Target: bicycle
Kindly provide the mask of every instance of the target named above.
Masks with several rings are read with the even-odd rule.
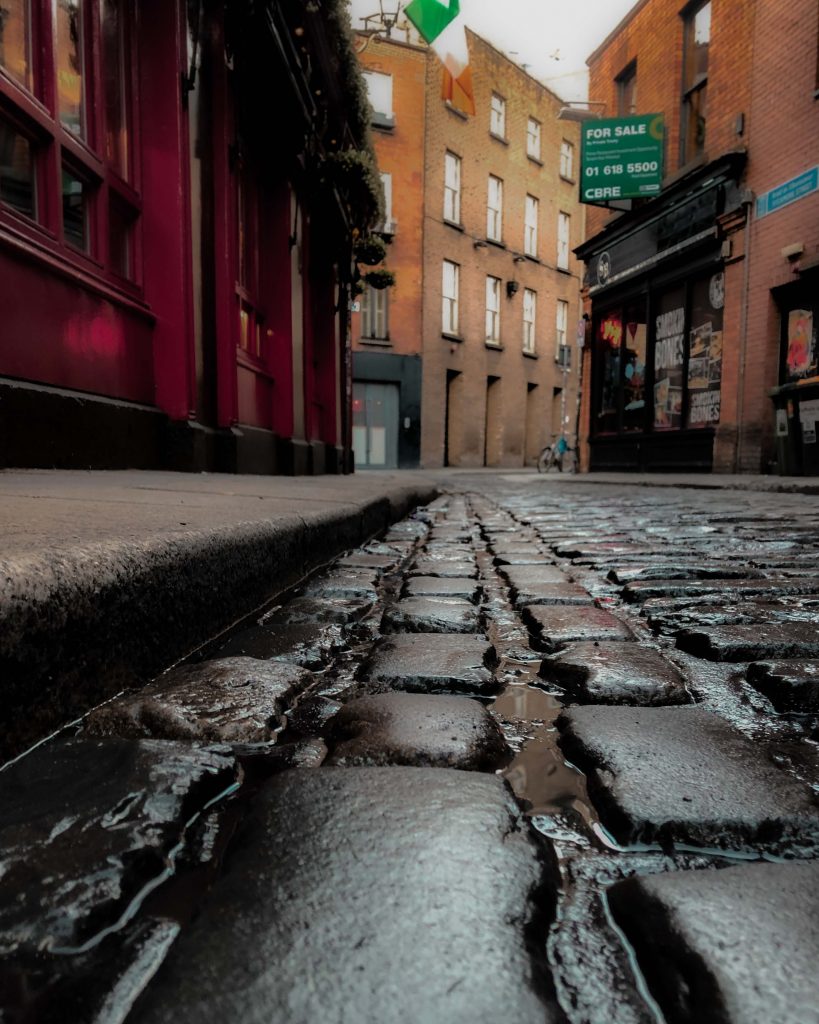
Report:
[[[571,473],[576,472],[576,449],[569,446],[565,436],[560,436],[556,442],[550,443],[541,450],[537,462],[537,469],[539,473],[545,473],[555,467],[561,473],[565,469]]]

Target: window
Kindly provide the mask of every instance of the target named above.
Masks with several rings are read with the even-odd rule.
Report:
[[[617,95],[617,113],[619,117],[635,115],[637,111],[637,63],[635,59],[615,79]]]
[[[380,174],[384,196],[384,221],[380,230],[385,234],[394,234],[395,230],[395,223],[393,219],[392,208],[392,178],[391,173],[382,173]]]
[[[487,218],[487,238],[498,242],[502,241],[502,218],[503,184],[502,180],[490,175],[488,181]]]
[[[443,263],[442,310],[442,333],[457,335],[459,327],[459,265],[445,259]]]
[[[558,218],[557,263],[558,268],[564,270],[569,270],[570,228],[570,224],[571,220],[570,215],[559,211]]]
[[[527,156],[539,161],[541,157],[541,123],[535,119],[530,117],[527,122]]]
[[[489,275],[486,280],[486,320],[485,339],[487,343],[496,345],[500,344],[500,307],[501,279]]]
[[[373,340],[389,340],[388,310],[389,302],[389,288],[377,289],[367,285],[362,295],[361,308],[361,338]]]
[[[684,21],[683,107],[681,123],[681,165],[686,163],[704,151],[706,131],[708,62],[711,21],[711,0],[686,14]]]
[[[568,302],[564,300],[558,299],[556,305],[556,339],[555,356],[556,360],[562,364],[563,360],[564,351],[568,343],[567,335],[568,317]]]
[[[573,167],[574,147],[572,143],[566,140],[561,141],[560,158],[560,177],[570,181],[573,180]]]
[[[132,46],[134,5],[127,0],[55,0],[51,4],[21,0],[0,0],[0,221],[13,222],[15,227],[70,262],[92,256],[95,265],[84,268],[118,279],[138,277],[134,254],[142,202],[134,182],[131,123],[134,112]],[[47,8],[50,16],[39,16]]]
[[[461,162],[460,158],[447,150],[445,157],[444,208],[444,219],[456,224],[460,224],[460,196]]]
[[[505,101],[498,93],[493,93],[491,98],[490,121],[490,133],[495,136],[501,139],[505,139]]]
[[[239,347],[245,352],[259,360],[264,356],[263,333],[262,326],[264,318],[260,305],[260,277],[259,256],[260,220],[259,197],[256,169],[243,154],[239,159],[236,171],[237,193],[236,217],[237,235],[237,281],[236,290],[239,312]]]
[[[536,293],[536,292],[525,287],[523,299],[523,352],[529,354],[535,354]]]
[[[537,241],[538,223],[539,203],[538,199],[528,194],[525,198],[524,243],[524,251],[526,255],[533,257],[537,257]]]
[[[364,71],[363,76],[367,88],[368,98],[373,112],[372,123],[377,126],[384,127],[391,127],[395,124],[392,106],[392,75],[374,71]]]

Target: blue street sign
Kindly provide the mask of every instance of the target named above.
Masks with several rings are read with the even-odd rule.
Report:
[[[788,205],[819,189],[819,164],[777,187],[758,197],[756,207],[756,217],[759,219]]]

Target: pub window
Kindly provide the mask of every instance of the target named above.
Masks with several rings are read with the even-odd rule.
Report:
[[[637,111],[637,61],[633,60],[615,79],[617,95],[617,113],[620,117],[636,115]]]
[[[134,60],[134,4],[127,0],[53,0],[52,6],[27,0],[0,0],[0,173],[0,225],[11,225],[72,264],[81,263],[85,269],[114,278],[114,284],[139,278],[134,258],[135,236],[139,230],[141,199],[133,176],[132,125],[137,103],[131,88]],[[54,16],[40,16],[46,6]]]
[[[704,151],[706,134],[708,65],[711,28],[711,1],[706,2],[691,9],[684,15],[683,86],[683,105],[681,123],[681,165],[686,163]]]

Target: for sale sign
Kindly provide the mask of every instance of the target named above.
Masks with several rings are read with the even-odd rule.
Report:
[[[664,117],[661,113],[612,119],[603,119],[585,122],[582,129],[581,180],[581,202],[602,204],[612,200],[649,197],[660,193],[663,173]]]

